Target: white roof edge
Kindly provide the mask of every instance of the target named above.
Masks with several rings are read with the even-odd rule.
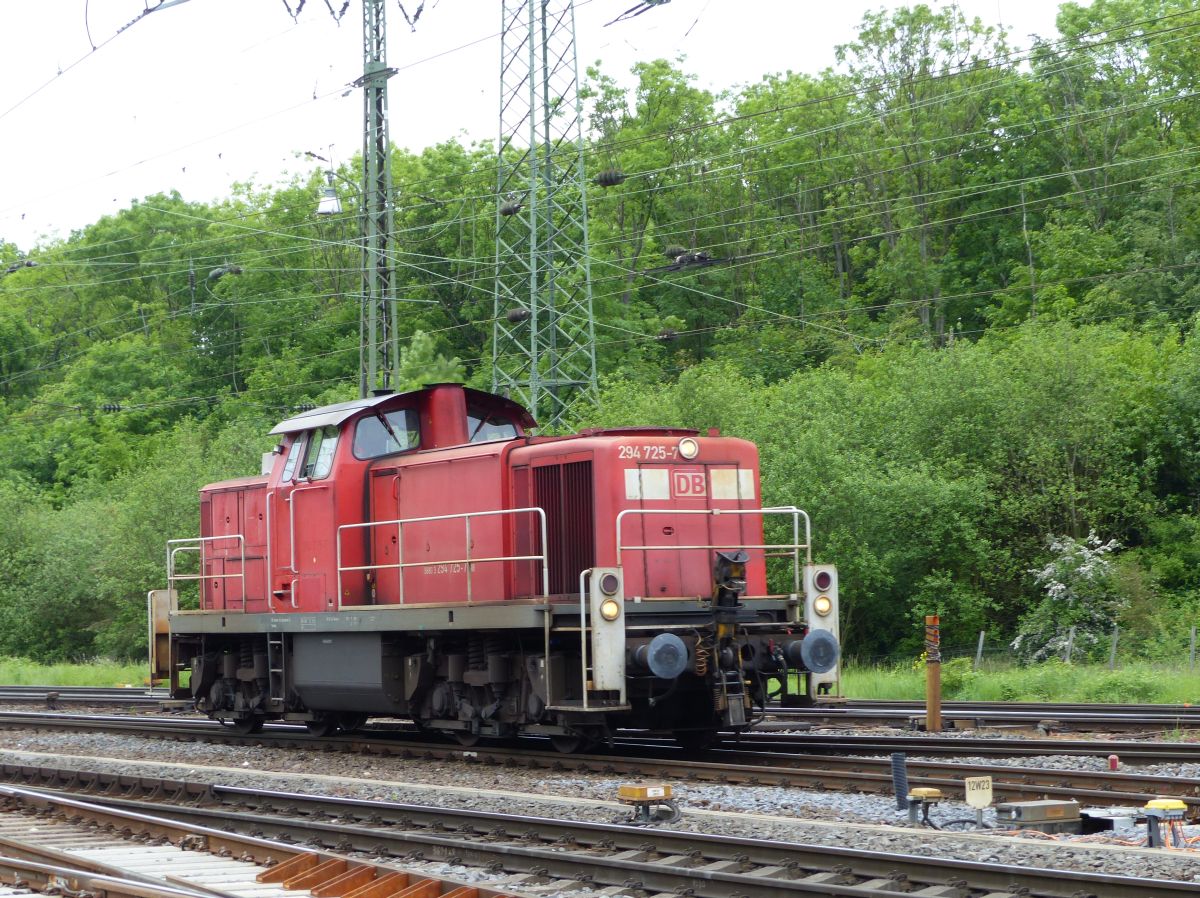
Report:
[[[291,433],[316,428],[338,425],[362,410],[371,408],[404,394],[390,393],[384,395],[358,399],[313,409],[284,420],[269,431],[270,435]]]

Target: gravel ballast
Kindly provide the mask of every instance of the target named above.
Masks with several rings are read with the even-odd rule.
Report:
[[[7,731],[0,759],[8,763],[63,766],[137,776],[165,776],[227,785],[609,823],[625,821],[630,811],[612,800],[620,783],[632,781],[630,777],[504,768],[462,760],[413,760],[330,752],[162,740],[120,735]],[[672,829],[713,834],[808,843],[1003,864],[1015,867],[1039,867],[1200,882],[1200,852],[1152,851],[1128,846],[934,830],[902,827],[907,818],[888,797],[756,786],[674,783],[685,816]],[[956,801],[935,808],[930,818],[938,824],[974,816],[973,811]],[[1194,776],[1197,765],[1160,765],[1180,776]],[[1115,832],[1115,837],[1134,842],[1144,837],[1144,829]],[[1082,758],[1053,758],[1054,766],[1079,768]],[[1188,835],[1200,834],[1200,829],[1188,827]]]

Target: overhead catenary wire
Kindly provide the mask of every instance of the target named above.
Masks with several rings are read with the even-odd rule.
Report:
[[[1168,19],[1172,19],[1185,13],[1177,13],[1145,20],[1134,23],[1128,23],[1117,27],[1126,29],[1150,22],[1162,21]],[[1093,43],[1084,48],[1090,50],[1111,43],[1116,43],[1130,38],[1113,38],[1108,41]],[[839,123],[838,127],[851,127],[857,122]],[[1147,36],[1147,33],[1141,33],[1134,36],[1143,39]],[[753,115],[759,115],[773,110],[766,110],[753,113]],[[709,124],[714,126],[722,124],[722,122],[714,122]],[[1068,43],[1068,38],[1058,43],[1064,44]],[[943,96],[935,99],[942,101],[947,98]],[[815,102],[822,98],[815,98],[811,101],[806,102]],[[1178,28],[1192,27],[1194,26],[1178,26]],[[985,88],[974,88],[971,90],[981,90]],[[806,135],[797,135],[797,139]],[[1002,58],[1005,54],[1001,54],[998,58]],[[781,107],[774,107],[777,109],[783,108]],[[1169,30],[1178,30],[1176,29],[1166,29]],[[1109,29],[1113,31],[1118,29]],[[1083,63],[1074,63],[1077,65]]]
[[[811,249],[811,247],[808,247],[808,249]],[[1111,186],[1115,186],[1113,185],[1108,185]]]
[[[1096,166],[1087,166],[1031,175],[962,188],[958,195],[964,198],[1014,186],[1018,186],[1086,173],[1103,171],[1110,168],[1167,158],[1176,154],[1193,152],[1193,148],[1187,147],[1175,151],[1143,157],[1117,160]],[[859,206],[866,206],[888,202],[915,201],[955,195],[955,187],[918,195],[864,200],[858,203],[826,207],[819,211],[824,213]],[[747,203],[739,206],[707,211],[690,219],[681,220],[679,224],[684,225],[744,209]],[[1154,104],[1150,101],[1140,104],[1125,104],[1120,107],[1113,107],[1096,113],[1096,117],[1139,108],[1148,108]],[[837,187],[857,182],[855,177],[813,186],[813,190],[831,190]],[[322,245],[358,249],[358,244],[353,241],[336,241],[309,239]],[[453,221],[433,225],[399,229],[394,232],[399,235],[415,234],[425,227],[450,227]],[[471,258],[457,257],[429,257],[452,262],[489,262],[491,256]],[[280,232],[249,227],[245,229],[252,234],[270,234],[280,237]],[[779,216],[769,216],[765,218],[739,221],[740,226],[773,220]],[[847,219],[833,221],[822,221],[811,227],[825,227],[847,223]],[[208,224],[228,224],[231,222],[205,217],[196,217],[198,221]],[[81,265],[106,264],[102,256],[100,260],[90,258],[80,261]],[[891,169],[879,170],[876,174],[889,174],[912,166],[907,164]],[[594,249],[618,243],[615,239],[608,241],[593,242]],[[156,264],[153,260],[139,259],[139,267]],[[275,252],[301,251],[299,247],[292,250],[282,249]],[[211,242],[220,242],[225,238],[213,237]],[[180,264],[175,259],[161,264]],[[787,236],[788,231],[780,231],[780,235]],[[70,286],[83,286],[88,284],[73,284]],[[239,216],[240,221],[250,216]],[[170,213],[175,210],[159,210]],[[48,264],[67,264],[52,262]]]
[[[1047,48],[1071,45],[1076,46],[1075,42],[1100,34],[1106,34],[1116,30],[1131,29],[1158,22],[1170,20],[1192,13],[1189,11],[1178,12],[1122,24],[1095,32],[1086,33],[1075,38],[1064,38],[1056,42],[1048,42],[1023,53],[1005,52],[984,60],[989,66],[1024,60],[1031,57],[1034,53]],[[687,127],[691,129],[711,127],[720,127],[733,122],[781,111],[807,106],[833,99],[850,97],[861,93],[862,89],[856,88],[841,94],[813,98],[794,104],[787,104],[748,114],[728,117]],[[932,74],[912,80],[913,84],[942,79],[977,70],[978,66],[972,63],[971,67],[963,66],[946,72]],[[1098,41],[1077,48],[1081,50],[1091,50],[1100,48],[1109,44],[1135,39],[1143,39],[1155,33],[1138,33],[1130,37],[1112,38],[1107,41]],[[438,54],[423,60],[419,60],[403,68],[414,66],[446,54]],[[654,139],[656,135],[652,134],[637,139],[639,141]],[[447,52],[465,48],[479,42],[474,41]],[[885,78],[878,82],[881,86],[889,83]],[[323,96],[327,97],[331,96],[338,91],[331,91]],[[682,133],[676,127],[672,133]],[[1178,28],[1194,27],[1185,25]],[[849,127],[855,123],[846,123]]]
[[[877,343],[879,339],[861,335],[855,335],[842,328],[828,327],[803,316],[790,315],[786,313],[766,308],[729,297],[703,290],[693,286],[681,283],[678,279],[650,278],[661,283],[670,284],[681,290],[704,298],[735,305],[747,310],[761,312],[771,316],[776,320],[799,322],[803,321],[819,329],[826,329],[862,343]],[[0,386],[4,386],[32,373],[38,373],[38,369],[30,369],[18,373],[0,381]],[[960,216],[955,219],[979,218],[984,217],[983,213],[973,212]],[[1105,189],[1121,185],[1123,181],[1104,185],[1100,188],[1091,188],[1090,190]],[[815,247],[803,247],[792,252],[795,254],[811,251]],[[929,302],[928,298],[909,301],[909,303]],[[856,310],[852,309],[839,310],[841,314],[849,314]],[[1042,202],[1050,202],[1061,197],[1046,197]],[[1004,212],[1008,207],[1001,207],[1000,209],[986,210],[993,212]],[[907,229],[903,228],[897,230],[910,230],[926,225],[915,225]],[[881,235],[877,234],[862,238],[867,240]],[[1130,179],[1128,183],[1132,183],[1146,178]],[[894,304],[889,303],[882,306],[873,308],[886,308]],[[948,301],[951,297],[941,297],[942,302]],[[625,269],[622,273],[636,273]],[[984,295],[981,291],[971,295]],[[135,332],[142,328],[134,328],[130,332]],[[1075,193],[1085,193],[1089,190],[1082,190]],[[776,259],[785,254],[775,254]],[[1182,186],[1197,182],[1185,182]],[[613,267],[618,267],[613,263],[606,263]],[[1175,173],[1189,170],[1179,169]],[[64,362],[60,359],[55,366]],[[656,335],[646,335],[648,339]],[[463,326],[470,326],[470,321]],[[483,288],[474,287],[477,291]],[[932,222],[936,224],[945,222]]]
[[[812,316],[798,316],[756,306],[686,285],[681,285],[676,281],[670,281],[676,286],[703,297],[740,306],[753,311],[760,311],[772,316],[772,320],[784,320],[796,323],[819,324],[812,321]],[[1012,291],[1010,286],[987,291],[975,291],[959,296],[949,295],[941,298],[944,302],[964,296],[973,297]],[[880,338],[852,334],[840,328],[827,328],[861,342],[881,344],[886,341]],[[887,308],[897,304],[895,302],[881,305],[840,309],[829,314],[845,315],[858,311]],[[929,299],[919,299],[900,303],[899,305],[925,302]],[[1199,181],[1189,181],[1173,186],[1189,186]],[[657,335],[645,334],[642,339],[656,339]],[[12,377],[5,381],[0,381],[0,386],[12,382]],[[723,329],[736,329],[736,325],[725,325]],[[473,322],[468,322],[460,326],[469,327]],[[1179,271],[1189,266],[1179,266]],[[1054,284],[1047,283],[1042,286],[1051,286]],[[970,335],[976,332],[962,332]]]
[[[166,400],[128,405],[122,411],[148,410],[182,405],[214,402],[232,397],[227,393],[220,392],[198,396],[179,397]],[[261,388],[248,388],[235,395],[239,398],[260,393],[309,387],[324,387],[345,382],[345,378],[323,378],[309,381],[273,385]],[[1108,320],[1140,317],[1172,311],[1154,306],[1126,312],[1092,316],[1089,323],[1098,323]],[[1014,330],[1031,325],[1031,321],[1006,325],[999,325],[960,332],[965,336],[972,336],[994,331]],[[598,346],[609,346],[656,339],[652,334],[599,342]],[[46,423],[68,416],[64,413],[22,418],[19,423],[28,424]],[[314,355],[308,358],[318,358],[356,351],[358,347],[348,347]],[[98,409],[63,405],[72,415],[94,412]],[[782,356],[779,351],[759,349],[755,355]],[[1188,310],[1200,312],[1200,299],[1182,307]],[[11,420],[6,424],[0,424],[0,433],[11,429],[17,420]],[[459,360],[466,364],[483,361],[483,356]],[[809,355],[822,351],[818,349],[809,349],[794,354]],[[878,341],[883,345],[894,342],[899,338],[891,337]],[[1113,273],[1112,277],[1139,272],[1132,270]],[[1179,267],[1200,267],[1199,261]]]

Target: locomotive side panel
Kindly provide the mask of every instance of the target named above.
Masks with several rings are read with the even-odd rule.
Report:
[[[259,477],[204,487],[201,520],[201,554],[205,577],[200,582],[201,607],[208,610],[230,610],[256,612],[269,610],[267,599],[265,507],[266,482]]]
[[[403,697],[404,685],[403,659],[399,652],[390,647],[384,634],[378,632],[297,634],[293,637],[291,663],[293,673],[292,686],[307,706],[317,708],[334,708],[344,711],[383,713],[402,713],[408,709]]]
[[[505,529],[513,526],[509,515],[477,515],[470,518],[449,516],[502,510],[499,452],[482,455],[465,455],[443,460],[424,460],[418,457],[395,466],[373,470],[370,484],[371,532],[371,548],[376,570],[376,604],[416,604],[499,601],[509,597],[505,587],[505,568],[502,562],[474,560],[499,558],[505,556]],[[404,521],[400,526],[384,522]]]

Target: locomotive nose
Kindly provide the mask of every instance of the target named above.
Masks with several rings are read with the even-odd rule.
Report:
[[[840,654],[840,649],[837,639],[829,630],[809,630],[802,640],[792,641],[785,646],[785,654],[789,663],[797,667],[802,667],[814,673],[825,673],[831,670],[837,665]]]

